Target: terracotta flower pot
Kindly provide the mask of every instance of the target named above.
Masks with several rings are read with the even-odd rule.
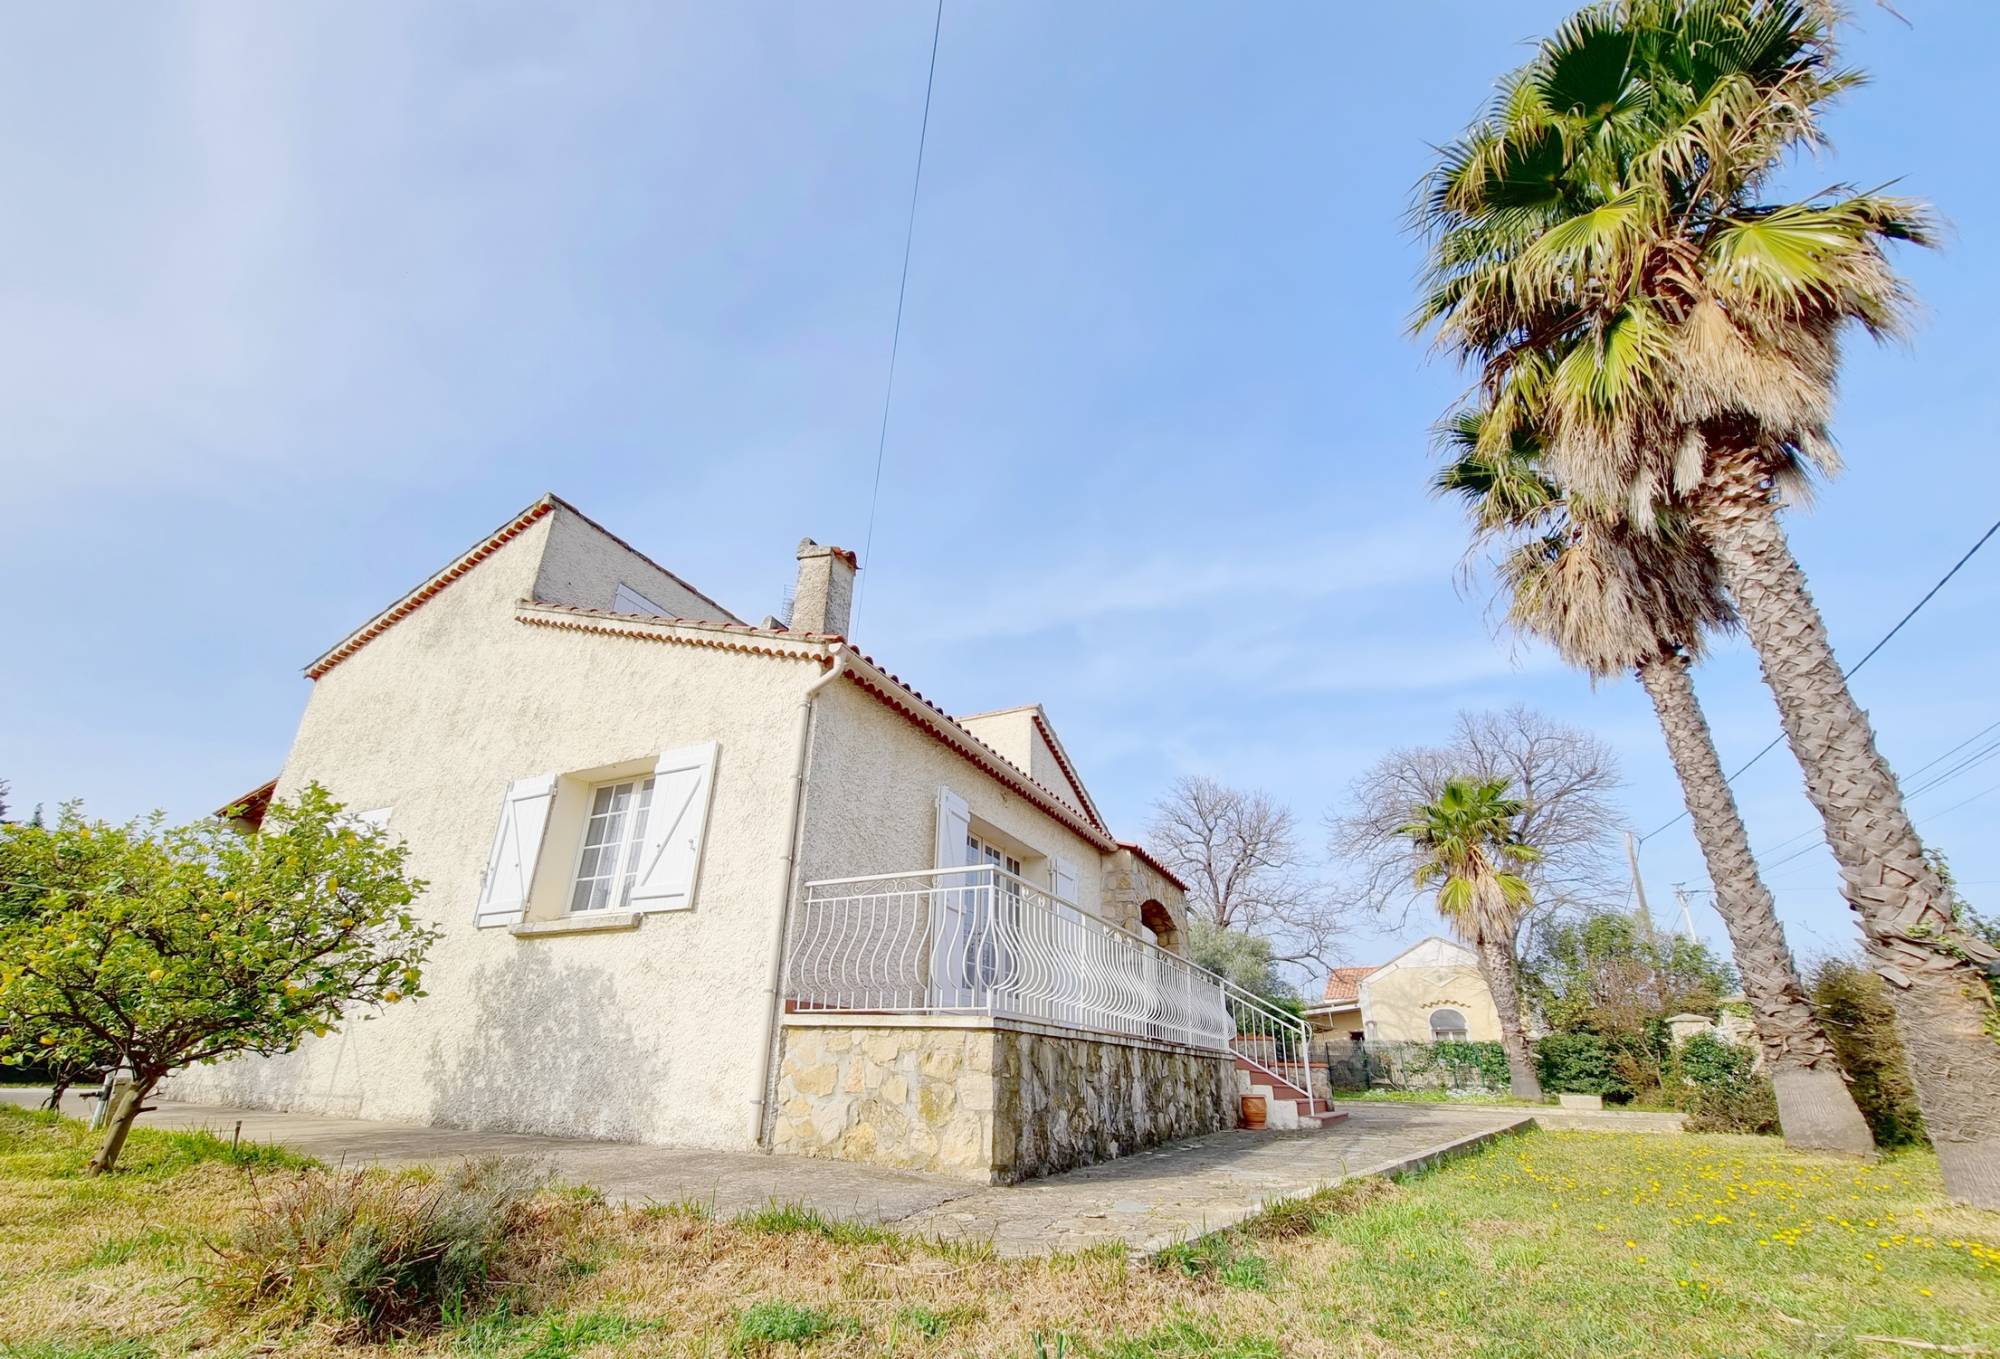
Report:
[[[1261,1130],[1266,1126],[1267,1112],[1267,1099],[1262,1095],[1243,1095],[1240,1100],[1242,1127],[1251,1130]]]

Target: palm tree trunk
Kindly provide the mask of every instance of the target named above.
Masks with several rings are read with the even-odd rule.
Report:
[[[2000,1209],[2000,1041],[1986,971],[2000,956],[1954,921],[1948,895],[1927,862],[1898,785],[1835,661],[1823,625],[1775,514],[1770,483],[1749,453],[1721,458],[1701,522],[1753,644],[1843,878],[1844,892],[1860,919],[1870,963],[1888,984],[1919,1101],[1949,1195],[1963,1202]]]
[[[1780,1125],[1789,1146],[1866,1156],[1874,1151],[1872,1134],[1848,1088],[1834,1050],[1808,1001],[1776,915],[1773,899],[1760,874],[1684,660],[1669,653],[1641,663],[1637,672],[1658,716],[1715,892],[1716,908],[1724,922],[1776,1097]]]
[[[1516,1098],[1539,1103],[1543,1098],[1522,1020],[1515,962],[1511,945],[1504,939],[1483,936],[1474,944],[1480,966],[1493,999],[1501,1033],[1501,1042],[1508,1062],[1511,1094]]]

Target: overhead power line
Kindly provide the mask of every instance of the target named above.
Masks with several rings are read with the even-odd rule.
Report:
[[[906,222],[905,244],[902,258],[888,370],[878,436],[878,445],[862,559],[863,572],[857,581],[848,626],[849,634],[853,633],[868,579],[867,567],[873,567],[872,540],[875,527],[897,363],[912,249],[916,214],[930,117],[941,26],[943,0],[937,0],[917,152]]]
[[[1915,824],[1920,826],[1932,823],[1964,807],[2000,791],[2000,784],[1995,784],[1950,805],[1916,820]],[[1766,873],[1803,856],[1820,846],[1811,845],[1769,865],[1764,869]],[[1976,884],[1963,883],[1959,886],[1967,886]]]
[[[1860,660],[1843,672],[1843,679],[1850,678],[1857,673],[1897,635],[2000,529],[2000,521],[1995,521],[1958,560]],[[1732,783],[1785,740],[1782,732],[1726,778],[1725,782]],[[1688,813],[1684,810],[1639,838],[1641,843],[1670,828],[1686,817]]]
[[[1960,776],[2000,755],[2000,740],[1982,748],[1950,768],[1912,788],[1906,794],[1906,799],[1912,799]],[[1905,781],[1914,781],[1917,777],[2000,727],[2000,721],[1996,721],[1904,775]],[[1803,840],[1823,834],[1823,825],[1816,824],[1783,840],[1762,848],[1762,855],[1773,855]]]

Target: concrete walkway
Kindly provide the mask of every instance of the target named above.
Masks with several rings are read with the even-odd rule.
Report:
[[[1402,1105],[1406,1108],[1419,1107],[1447,1116],[1466,1115],[1476,1119],[1516,1113],[1531,1118],[1543,1131],[1566,1132],[1610,1132],[1676,1134],[1686,1132],[1687,1116],[1681,1112],[1611,1108],[1595,1110],[1544,1105],[1427,1103]],[[1335,1097],[1334,1108],[1351,1114],[1360,1109],[1390,1107],[1396,1102],[1345,1100]]]
[[[1054,1177],[1013,1186],[977,1188],[897,1222],[898,1229],[924,1235],[991,1240],[1003,1256],[1072,1251],[1116,1241],[1147,1252],[1240,1222],[1272,1201],[1294,1197],[1359,1176],[1396,1174],[1459,1154],[1534,1122],[1532,1110],[1493,1110],[1478,1118],[1408,1106],[1348,1105],[1348,1118],[1328,1129],[1293,1132],[1227,1132],[1180,1141]]]
[[[1329,1129],[1301,1132],[1229,1132],[1188,1139],[1056,1177],[1003,1187],[841,1161],[470,1131],[161,1101],[141,1125],[165,1128],[203,1128],[228,1138],[239,1123],[245,1140],[278,1142],[332,1165],[409,1165],[492,1155],[527,1155],[546,1160],[562,1180],[593,1185],[617,1202],[699,1202],[723,1218],[777,1203],[805,1205],[830,1217],[883,1225],[921,1236],[991,1242],[1002,1255],[1042,1254],[1116,1242],[1147,1251],[1240,1221],[1272,1200],[1300,1195],[1353,1176],[1393,1173],[1463,1151],[1533,1121],[1533,1112],[1521,1109],[1441,1110],[1416,1106],[1349,1104],[1349,1118]],[[46,1092],[0,1088],[0,1102],[35,1108]],[[64,1110],[87,1117],[89,1104],[74,1100]]]

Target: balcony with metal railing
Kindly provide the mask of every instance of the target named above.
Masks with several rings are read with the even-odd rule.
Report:
[[[1311,1088],[1302,1074],[1311,1035],[1305,1021],[1159,945],[1110,924],[1031,882],[988,865],[811,881],[792,923],[785,1000],[791,1013],[979,1016],[1029,1023],[1086,1037],[1103,1036],[1173,1045],[1230,1056],[1239,1065],[1289,1086]]]

